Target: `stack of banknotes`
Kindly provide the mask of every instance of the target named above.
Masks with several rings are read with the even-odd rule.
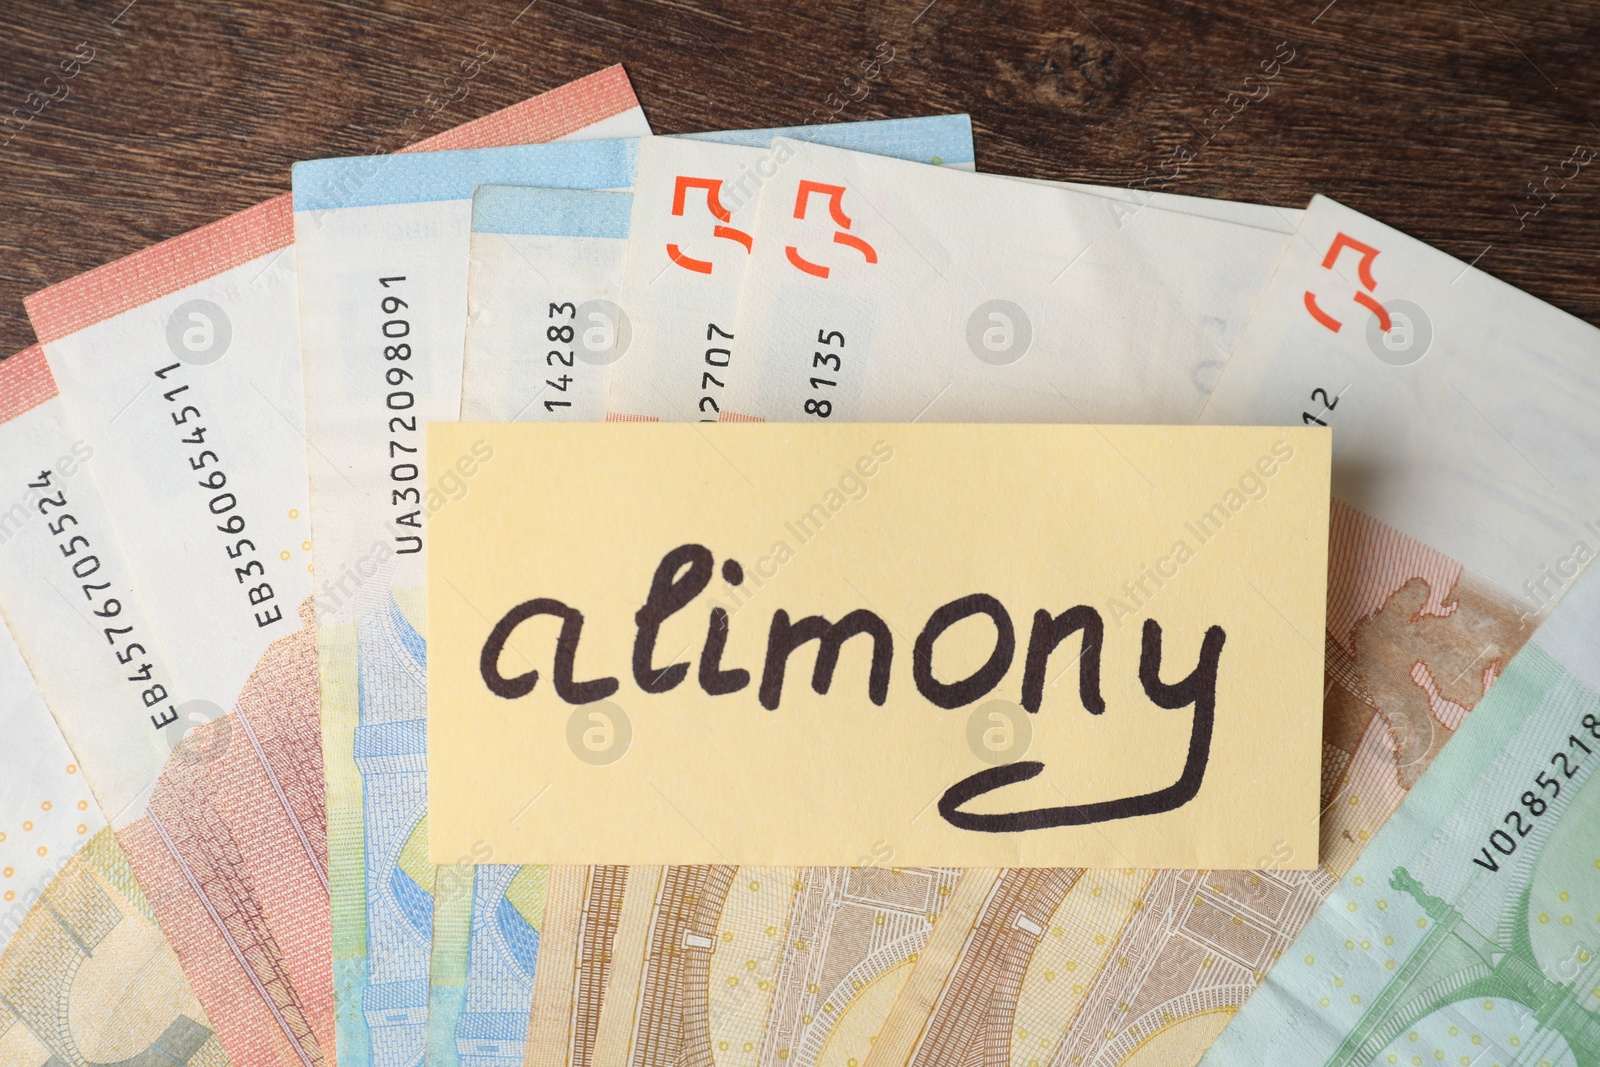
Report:
[[[9,743],[0,748],[0,1064],[300,1067],[554,1067],[1226,1064],[1594,1064],[1600,1061],[1600,613],[1600,577],[1580,577],[1600,548],[1600,330],[1323,196],[1298,209],[978,174],[966,115],[653,137],[623,70],[613,67],[390,155],[299,163],[288,194],[39,292],[26,302],[40,345],[0,362],[0,697]],[[429,517],[462,497],[491,453],[423,459],[424,425],[452,421],[713,420],[1311,424],[1335,427],[1319,867],[1292,871],[1287,845],[1248,870],[902,869],[887,842],[852,869],[499,865],[489,845],[442,867],[428,862],[424,552]],[[1136,610],[1181,575],[1166,556],[1123,590]]]

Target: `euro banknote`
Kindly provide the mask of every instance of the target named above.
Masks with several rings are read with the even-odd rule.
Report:
[[[187,700],[169,668],[89,470],[97,452],[69,428],[45,355],[37,346],[0,363],[0,478],[15,501],[0,521],[0,601],[49,711],[75,749],[68,766],[100,802],[96,809],[80,798],[74,822],[86,834],[110,823],[44,892],[43,914],[29,913],[25,925],[34,932],[15,949],[29,958],[8,980],[50,975],[16,1003],[39,1006],[60,995],[84,1003],[86,1029],[117,1030],[119,1003],[137,1003],[149,988],[149,1014],[134,1031],[156,1050],[169,1027],[198,1055],[226,1058],[191,985],[242,997],[230,1020],[267,1027],[265,1012],[252,1018],[226,943],[215,926],[192,922],[201,884],[210,900],[253,899],[252,867],[261,857],[234,842],[245,794],[272,792],[261,745],[277,753],[284,738],[270,721],[257,731],[249,725],[260,703],[242,698],[237,730]],[[220,931],[251,947],[261,968],[281,978],[273,1007],[295,1035],[308,1035],[311,1016],[292,994],[287,958],[315,964],[315,942],[280,943],[269,935],[251,939],[248,913]],[[39,1030],[57,1055],[74,1030]],[[278,849],[295,840],[288,827],[257,822],[256,829],[274,831]],[[73,937],[79,921],[121,935]],[[260,1047],[280,1053],[268,1028],[257,1035]],[[79,977],[99,994],[73,993]],[[212,803],[195,804],[197,787]],[[268,844],[250,837],[245,848]],[[131,878],[140,871],[144,893]],[[56,923],[55,913],[77,916]]]
[[[737,349],[752,353],[732,376],[723,406],[730,416],[793,420],[857,419],[1192,423],[1291,237],[1279,231],[1055,186],[851,155],[795,142],[780,173],[762,191],[739,309]],[[1272,209],[1254,208],[1270,222],[1279,218]]]
[[[1206,1067],[1281,1061],[1286,1035],[1294,1034],[1295,1062],[1308,1065],[1535,1064],[1568,1067],[1600,1062],[1600,743],[1600,574],[1587,574],[1575,585],[1511,662],[1447,747],[1202,1061]]]
[[[947,972],[924,980],[941,991],[929,1004],[903,1001],[886,1021],[869,1064],[939,1064],[981,1047],[1024,1051],[1051,1065],[1120,1063],[1137,1052],[1155,1062],[1194,1063],[1263,978],[1501,673],[1596,548],[1600,500],[1578,457],[1594,446],[1594,430],[1583,414],[1599,400],[1600,331],[1351,210],[1319,197],[1308,211],[1203,414],[1215,423],[1337,423],[1330,546],[1320,867],[1308,873],[1284,870],[1284,855],[1265,855],[1255,871],[1091,871],[1051,880],[1031,871],[1003,871]],[[1129,591],[1137,608],[1158,598],[1171,573],[1153,571]],[[1218,514],[1206,537],[1225,536],[1226,515]],[[1542,599],[1523,586],[1545,576]],[[1336,331],[1312,312],[1313,305],[1341,326]]]
[[[228,1062],[178,963],[132,879],[124,856],[9,630],[0,623],[0,725],[9,737],[28,741],[8,746],[0,761],[0,807],[7,815],[0,837],[0,1059],[9,1064],[43,1067],[46,1063],[119,1062],[160,1055],[173,1064],[220,1065]],[[0,554],[28,524],[44,525],[61,515],[48,482],[70,476],[49,467],[31,478],[32,485],[8,494],[14,501],[0,519]],[[80,460],[68,455],[63,468],[78,474]]]
[[[450,891],[435,900],[435,870],[425,859],[426,823],[405,820],[404,804],[374,808],[375,800],[403,798],[421,763],[404,723],[420,716],[421,694],[404,677],[420,646],[420,606],[407,603],[416,627],[386,589],[397,554],[387,538],[348,552],[347,525],[329,506],[327,478],[356,489],[340,462],[349,438],[325,433],[327,403],[347,400],[352,386],[341,363],[328,367],[320,333],[305,320],[316,313],[303,294],[328,286],[302,232],[321,235],[322,223],[385,202],[410,156],[357,158],[339,167],[296,169],[294,198],[299,319],[312,497],[319,505],[314,556],[328,580],[319,592],[316,630],[321,663],[322,735],[332,808],[335,987],[339,1010],[340,1056],[349,1063],[408,1064],[420,1063],[429,1052],[430,1014],[437,1054],[504,1057],[508,1054],[496,1023],[502,1012],[464,1013],[464,954],[469,951],[472,874],[455,869]],[[483,127],[454,141],[446,155],[535,142],[599,140],[649,131],[620,67],[523,104],[525,120]],[[464,297],[464,278],[431,293],[444,303],[437,321],[454,321],[454,375],[459,379],[460,325]],[[436,925],[452,950],[439,960],[440,989],[432,989],[432,942]],[[363,633],[353,625],[355,606],[377,597],[384,605]],[[375,482],[357,492],[379,494],[376,504],[359,495],[360,506],[385,507],[389,501]],[[319,207],[317,219],[303,227],[301,212],[311,197]],[[409,351],[416,339],[384,346]],[[388,361],[409,376],[406,361]],[[393,420],[407,421],[396,407]]]
[[[948,871],[920,914],[895,897],[874,914],[879,920],[894,915],[893,937],[827,939],[835,921],[853,934],[860,928],[851,922],[885,895],[876,884],[838,870],[677,866],[632,872],[613,948],[611,975],[595,1038],[593,1063],[749,1062],[774,1040],[821,1047],[832,1032],[834,1011],[801,1011],[826,1003],[830,992],[812,978],[831,982],[861,963],[847,980],[857,986],[915,953],[955,875]],[[746,136],[737,147],[653,142],[642,147],[641,160],[658,159],[648,174],[643,165],[634,194],[622,304],[630,325],[628,352],[612,360],[608,418],[691,418],[686,407],[670,402],[700,360],[700,349],[685,363],[682,330],[690,322],[721,355],[728,349],[714,338],[715,307],[738,299],[738,260],[688,264],[697,279],[658,290],[647,269],[654,260],[676,267],[694,260],[675,243],[655,242],[664,221],[685,214],[685,190],[702,190],[711,215],[728,223],[719,210],[739,211],[768,178],[762,164],[777,165]],[[891,137],[892,123],[861,124],[875,142],[882,131],[889,155],[971,167],[970,124],[964,115],[924,120]],[[790,937],[789,914],[800,906],[811,933]],[[850,128],[842,125],[804,134],[827,143]],[[927,889],[940,874],[918,870],[905,880]],[[882,950],[869,964],[852,957],[852,952],[868,946]],[[654,218],[639,207],[645,195],[656,200]],[[854,147],[884,152],[882,145],[854,143]],[[643,330],[659,336],[640,347]],[[717,374],[726,367],[707,352]],[[634,230],[648,216],[650,231]],[[780,971],[788,985],[779,999]]]
[[[1120,215],[1130,217],[1147,206],[1285,234],[1293,234],[1305,210],[1263,204],[1217,199],[1165,192],[1078,182],[1040,179],[1018,179],[1049,187],[1061,188],[1114,200],[1123,205]]]
[[[462,418],[469,421],[596,421],[604,418],[608,364],[628,345],[628,326],[615,301],[619,295],[631,193],[504,186],[479,186],[474,194],[465,352],[461,402]],[[591,1063],[630,871],[627,867],[547,867],[534,969],[518,972],[498,964],[495,952],[474,952],[468,965],[467,997],[491,981],[474,979],[472,971],[492,969],[502,980],[492,983],[527,1015],[524,1061],[530,1067],[556,1067]],[[477,908],[474,939],[493,943],[489,918],[497,908]],[[527,357],[543,350],[544,360]]]
[[[610,364],[625,353],[631,341],[631,324],[618,307],[632,193],[484,185],[477,188],[473,201],[461,415],[464,421],[601,421],[605,416]]]
[[[386,744],[422,722],[423,696],[410,688],[425,678],[419,600],[410,619],[406,607],[418,597],[425,516],[465,488],[465,480],[490,454],[460,457],[460,488],[408,484],[418,476],[420,423],[454,417],[460,411],[472,196],[478,184],[525,184],[547,188],[629,189],[639,142],[633,140],[596,141],[585,145],[530,146],[381,159],[326,160],[296,165],[294,187],[303,352],[313,460],[312,492],[317,501],[317,558],[321,572],[369,578],[320,620],[325,630],[369,621],[371,652],[358,652],[361,694],[386,693]],[[407,749],[405,759],[387,764],[381,782],[363,783],[368,882],[405,889],[388,902],[369,884],[368,899],[392,906],[384,928],[400,931],[387,939],[385,981],[398,996],[411,996],[430,969],[465,975],[466,968],[430,963],[432,882],[418,851],[425,840],[425,753]],[[470,989],[436,996],[432,1007],[443,1018],[459,1013],[456,1023],[434,1023],[454,1033],[461,1057],[503,1057],[521,1049],[526,1035],[527,1012],[460,1013]],[[359,381],[347,366],[347,354],[380,337],[385,370]],[[474,888],[476,932],[498,911]],[[325,744],[342,761],[353,750],[341,726],[337,737]],[[700,137],[772,138],[797,131],[741,131]],[[876,136],[891,138],[912,119],[875,125]],[[418,913],[428,911],[427,926],[399,921],[406,916],[406,899]],[[487,866],[491,856],[462,857],[463,863]],[[397,1024],[419,1027],[415,1040],[426,1041],[421,1020]]]
[[[319,624],[330,659],[324,681],[325,748],[340,780],[362,869],[368,973],[363,1001],[386,1009],[368,1014],[375,1062],[411,1062],[425,1047],[431,1010],[437,1054],[473,1062],[522,1056],[516,1011],[468,1010],[465,968],[431,958],[436,916],[434,868],[426,862],[425,651],[420,593],[424,511],[444,504],[453,487],[421,485],[421,424],[459,417],[472,190],[478,185],[520,178],[535,183],[604,188],[631,184],[635,141],[605,140],[438,153],[375,164],[364,158],[301,164],[294,169],[296,234],[318,568],[321,573],[352,576],[344,596],[326,599]],[[467,873],[461,894],[440,895],[440,903],[464,903],[466,916],[436,915],[440,932],[469,923],[461,951],[471,946],[470,920],[480,883],[507,889],[506,871],[486,867]],[[534,952],[508,958],[530,993]],[[493,453],[461,457],[461,485]],[[429,992],[431,971],[461,979]],[[515,912],[523,940],[535,944],[526,914]]]
[[[479,185],[474,201],[462,411],[464,419],[537,420],[597,420],[604,417],[609,367],[631,347],[631,322],[618,306],[631,193]],[[599,1047],[600,1056],[625,1055],[633,1030],[638,980],[646,949],[654,892],[623,868],[596,868],[582,881],[587,891],[568,896],[572,909],[583,908],[584,921],[570,925],[570,937],[585,936],[582,952],[563,942],[550,965],[558,970],[552,975],[541,965],[537,978],[548,990],[533,1004],[533,1035],[528,1047],[529,1063],[588,1063]],[[928,121],[841,125],[821,135],[869,145],[900,143]],[[623,976],[617,997],[605,1002],[618,938]],[[772,131],[741,131],[707,136],[758,144]],[[525,359],[524,352],[547,349],[544,362]],[[551,951],[550,938],[541,935],[540,954]],[[621,899],[631,893],[633,901],[624,914]]]
[[[753,237],[757,202],[769,186],[791,180],[793,142],[828,145],[837,149],[969,171],[974,166],[970,119],[964,114],[919,119],[832,125],[789,131],[797,136],[776,142],[747,135],[720,145],[673,139],[644,146],[630,224],[630,239],[621,302],[631,321],[630,348],[613,365],[609,412],[615,417],[676,421],[717,420],[730,380],[738,377],[731,344],[745,264],[758,249]]]
[[[171,720],[195,747],[223,754],[206,762],[167,757],[155,782],[124,762],[102,772],[166,797],[181,832],[123,840],[143,889],[235,1062],[310,1065],[332,1057],[335,1041],[333,982],[329,975],[329,888],[322,760],[318,737],[317,662],[311,605],[310,548],[290,203],[284,196],[46,290],[27,301],[71,424],[102,460],[91,473],[155,634],[150,647],[167,649],[180,701]],[[432,148],[552,137],[638,110],[624,74],[615,68],[575,86],[486,117],[417,147]],[[147,743],[127,747],[125,761],[148,760]]]
[[[78,760],[83,778],[112,825],[120,829],[144,815],[153,787],[175,748],[203,716],[193,718],[147,612],[90,469],[100,454],[72,429],[43,350],[35,346],[0,362],[0,479],[12,502],[0,518],[0,607],[23,654],[36,673],[47,706]]]

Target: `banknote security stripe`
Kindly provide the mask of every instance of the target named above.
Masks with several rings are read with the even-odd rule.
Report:
[[[892,119],[767,129],[722,131],[673,135],[691,140],[704,140],[747,147],[768,148],[775,137],[785,137],[868,153],[962,169],[971,169],[975,163],[970,116],[962,113],[934,116],[912,120]]]
[[[478,185],[521,184],[597,189],[624,188],[631,184],[637,157],[636,138],[603,141],[580,141],[390,156],[370,156],[302,162],[293,167],[295,209],[298,213],[393,204],[469,200]]]
[[[639,140],[629,138],[610,141],[586,141],[510,146],[466,152],[438,151],[391,156],[360,156],[301,162],[293,167],[295,212],[471,199],[478,185],[555,186],[572,189],[625,189],[632,186]],[[957,167],[971,167],[970,117],[962,115],[835,124],[823,127],[708,132],[684,136],[688,139],[765,148],[778,138],[802,139],[844,148],[859,148],[897,157]]]
[[[627,239],[632,205],[632,194],[558,189],[536,189],[537,196],[529,196],[530,190],[522,187],[486,185],[479,187],[473,198],[473,233]]]

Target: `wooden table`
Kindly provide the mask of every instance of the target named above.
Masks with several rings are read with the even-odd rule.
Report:
[[[0,112],[14,115],[0,135],[0,352],[32,342],[21,301],[24,294],[286,190],[292,161],[383,151],[621,60],[657,132],[970,111],[980,170],[1121,184],[1160,175],[1150,188],[1298,206],[1319,191],[1432,243],[1594,323],[1600,323],[1600,165],[1577,170],[1562,162],[1600,149],[1600,3],[1595,0],[1333,0],[1232,0],[1208,5],[1137,0],[932,0],[814,4],[719,0],[534,0],[391,0],[8,0],[0,9]],[[433,114],[462,58],[492,54],[461,100]]]

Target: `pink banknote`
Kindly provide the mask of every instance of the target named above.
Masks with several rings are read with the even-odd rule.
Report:
[[[309,554],[292,250],[294,238],[290,196],[284,195],[44,290],[25,301],[44,352],[11,369],[43,403],[60,393],[67,423],[96,449],[93,477],[154,633],[151,644],[165,650],[177,692],[205,700],[172,705],[180,737],[152,780],[147,752],[125,762],[111,751],[83,769],[95,792],[141,798],[115,822],[140,886],[231,1060],[236,1064],[310,1067],[335,1060],[335,1002],[331,962],[340,923],[329,913],[340,869],[336,827],[329,823],[320,740],[319,682]],[[213,435],[193,445],[233,442],[211,459],[227,467],[228,491],[253,504],[249,548],[266,562],[272,588],[252,586],[251,613],[208,594],[217,518],[188,519],[177,492],[160,481],[178,467],[158,450],[179,451],[154,429],[185,410],[161,398],[192,384],[189,400]],[[416,144],[415,151],[547,141],[638,108],[623,69],[613,67]],[[251,450],[244,443],[279,416],[291,428],[293,448]],[[193,337],[214,345],[219,322],[232,329],[233,358],[212,368]],[[251,419],[254,403],[265,404],[267,419]],[[187,466],[176,484],[191,493]],[[196,702],[212,705],[216,714],[190,709]],[[174,341],[174,321],[191,330]]]

